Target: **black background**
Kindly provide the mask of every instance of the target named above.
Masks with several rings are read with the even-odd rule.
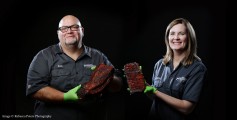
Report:
[[[208,70],[207,81],[200,103],[200,119],[225,119],[226,112],[225,111],[225,90],[226,74],[225,63],[226,20],[227,2],[221,1],[170,1],[148,0],[144,1],[128,0],[94,1],[90,0],[60,1],[32,1],[26,2],[9,0],[0,4],[1,42],[1,61],[3,74],[1,78],[1,90],[2,94],[1,110],[2,115],[33,115],[33,100],[25,98],[26,75],[29,65],[35,54],[40,50],[52,44],[58,43],[57,35],[56,31],[60,20],[65,14],[73,14],[79,18],[85,30],[85,35],[83,41],[87,46],[94,47],[104,52],[109,58],[116,68],[122,69],[124,64],[135,61],[142,65],[144,76],[150,84],[154,65],[165,53],[164,35],[167,25],[174,19],[180,17],[188,19],[195,29],[198,41],[198,54],[202,59]],[[143,95],[129,95],[125,94],[122,98],[118,97],[111,98],[111,114],[112,118],[115,116],[121,119],[144,119],[149,111],[151,101]]]

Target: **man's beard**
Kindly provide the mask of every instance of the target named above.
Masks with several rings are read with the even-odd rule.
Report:
[[[78,44],[78,41],[75,39],[68,41],[66,39],[65,44],[67,46],[74,46]]]

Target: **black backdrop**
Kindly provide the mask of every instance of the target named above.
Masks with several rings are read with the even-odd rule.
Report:
[[[25,95],[26,76],[29,65],[34,55],[41,49],[58,42],[57,36],[56,32],[59,20],[66,14],[72,14],[76,16],[80,19],[85,31],[84,43],[88,46],[94,47],[102,51],[107,55],[114,66],[121,69],[124,64],[135,61],[142,65],[144,75],[150,84],[154,64],[165,54],[164,34],[167,26],[171,20],[180,17],[188,19],[193,26],[196,32],[198,40],[198,54],[202,59],[208,70],[207,82],[200,102],[201,106],[200,115],[200,119],[225,119],[225,59],[226,23],[226,17],[227,3],[223,1],[166,1],[160,2],[153,0],[140,1],[132,0],[97,1],[87,0],[49,2],[51,1],[32,1],[26,2],[10,0],[0,4],[1,42],[1,61],[2,67],[1,86],[2,98],[1,107],[2,115],[33,115],[33,100],[27,99]],[[111,118],[115,119],[132,119],[143,120],[146,116],[150,107],[151,101],[143,95],[129,95],[125,94],[121,96],[111,98]]]

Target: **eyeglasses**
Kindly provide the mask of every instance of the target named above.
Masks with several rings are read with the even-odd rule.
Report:
[[[72,25],[70,26],[63,26],[58,28],[58,30],[59,30],[63,33],[67,32],[70,27],[71,32],[72,31],[78,31],[81,26],[77,25]]]

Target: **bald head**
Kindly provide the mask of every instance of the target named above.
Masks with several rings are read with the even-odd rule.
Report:
[[[67,15],[65,16],[60,20],[58,28],[59,27],[66,26],[70,26],[76,24],[80,26],[81,26],[81,24],[78,18],[72,15]]]

